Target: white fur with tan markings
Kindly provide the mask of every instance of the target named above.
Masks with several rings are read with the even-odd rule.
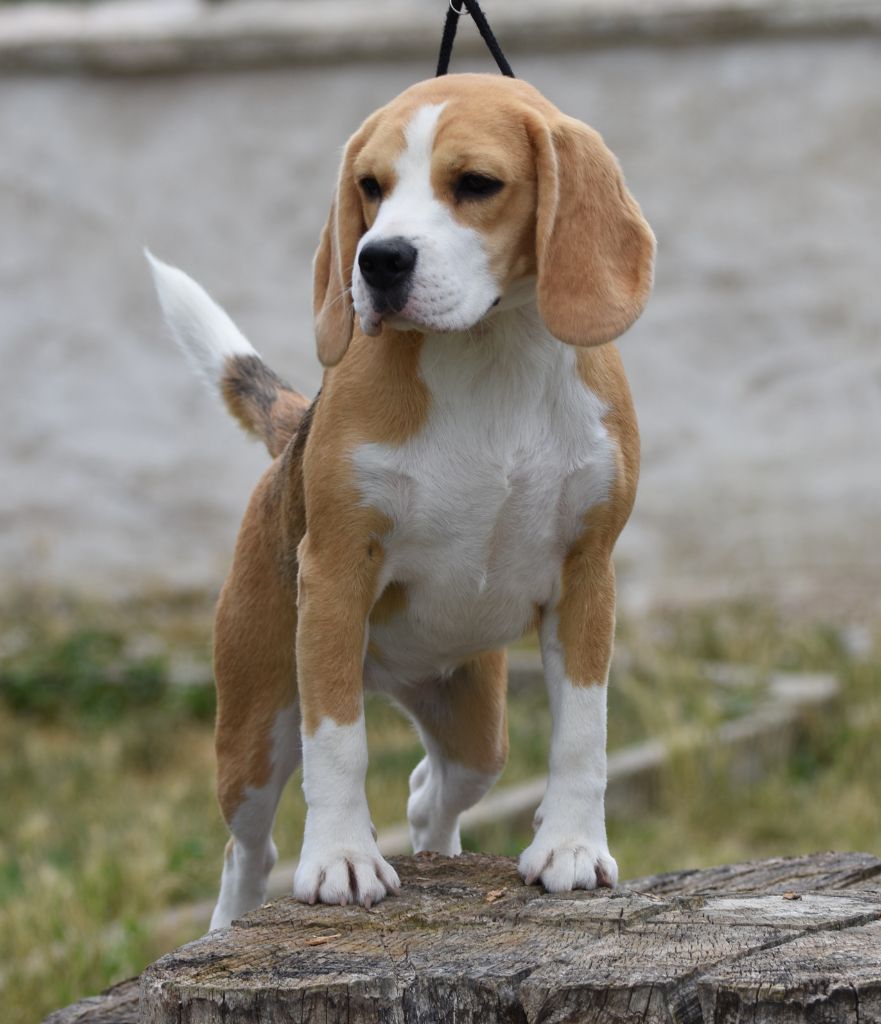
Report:
[[[615,449],[603,424],[604,404],[585,387],[577,372],[575,351],[547,334],[532,304],[495,317],[469,334],[426,336],[419,367],[431,398],[428,420],[418,434],[400,445],[362,444],[353,453],[354,470],[364,503],[384,512],[394,526],[383,542],[385,558],[378,594],[392,580],[405,586],[408,605],[403,613],[371,629],[371,641],[382,651],[382,666],[368,659],[367,674],[380,684],[384,674],[413,682],[442,675],[478,652],[502,647],[519,638],[532,625],[536,609],[556,598],[565,554],[582,529],[585,512],[607,498],[615,470]]]
[[[620,449],[603,424],[609,408],[583,383],[574,346],[609,340],[640,313],[650,278],[649,232],[600,142],[564,121],[539,96],[525,123],[543,114],[572,144],[534,159],[544,187],[520,229],[553,221],[560,259],[541,240],[536,249],[536,277],[519,277],[505,295],[492,271],[488,251],[494,237],[467,226],[458,199],[434,193],[432,170],[435,137],[445,102],[424,103],[409,117],[394,165],[394,179],[357,247],[351,282],[354,307],[365,335],[379,335],[383,322],[396,331],[421,331],[419,385],[428,391],[427,417],[403,443],[361,443],[346,451],[363,504],[379,510],[391,525],[379,540],[383,556],[375,598],[394,582],[405,599],[364,636],[364,685],[396,696],[418,716],[427,702],[410,700],[414,687],[442,689],[454,671],[481,652],[496,651],[522,636],[540,615],[542,653],[553,718],[549,782],[537,817],[535,838],[519,859],[522,876],[555,892],[615,883],[618,870],[608,851],[604,819],[606,679],[571,681],[557,627],[564,563],[594,506],[612,499]],[[326,717],[303,740],[304,788],[309,810],[293,891],[300,900],[371,905],[398,888],[398,877],[378,852],[366,799],[367,744],[362,705],[361,717],[347,725]],[[408,816],[415,848],[459,853],[459,817],[495,780],[446,756],[429,729],[419,727],[427,754],[412,774]],[[254,352],[229,320],[191,280],[154,261],[157,288],[176,338],[215,386],[227,355]],[[268,830],[286,763],[279,759],[268,787],[249,790],[230,824],[237,839],[228,857],[216,917],[223,924],[246,903],[258,900],[275,853]],[[399,311],[378,309],[357,265],[365,244],[400,238],[416,248],[416,261]],[[556,209],[557,178],[578,191],[580,166],[599,158],[609,173],[593,182],[604,201],[608,215],[591,203]],[[319,301],[328,250],[351,254],[355,217],[347,213],[343,227],[330,220],[315,267]],[[613,273],[608,282],[590,270],[592,258],[633,262],[634,277]],[[337,342],[324,344],[327,366],[335,365],[349,342],[342,322]],[[446,740],[454,724],[429,702],[425,725],[441,723]],[[468,761],[495,770],[505,755],[500,747]],[[329,282],[345,290],[349,266],[331,267]],[[529,137],[534,153],[545,138],[533,130]],[[506,243],[492,251],[518,255],[517,247]],[[490,732],[475,742],[494,746]],[[515,82],[518,97],[530,88]],[[495,139],[497,151],[511,141]]]
[[[575,351],[547,335],[532,304],[498,315],[470,334],[426,336],[419,369],[430,394],[429,420],[418,434],[400,446],[363,444],[352,457],[363,502],[387,514],[393,528],[383,540],[385,561],[378,593],[392,580],[406,587],[406,608],[371,630],[371,640],[379,654],[366,660],[365,682],[382,691],[441,677],[475,653],[504,646],[526,632],[539,606],[549,623],[560,592],[563,558],[583,528],[584,514],[607,498],[615,471],[615,449],[602,422],[606,407],[585,387],[577,372]],[[561,828],[567,812],[557,797],[565,790],[578,797],[579,783],[593,792],[605,778],[605,687],[575,688],[565,680],[559,648],[545,642],[545,665],[555,718],[551,784],[544,806],[548,820],[525,864],[558,848],[557,865],[565,872],[565,843],[584,840],[592,863],[600,859],[605,875],[615,874],[606,846],[601,794],[585,811],[584,827],[570,835]],[[428,755],[412,775],[408,815],[415,847],[459,852],[458,818],[494,781],[446,759],[424,738]],[[573,764],[568,747],[583,741],[590,745],[590,765]],[[588,871],[572,871],[575,887],[591,884]],[[552,885],[564,886],[559,871],[547,875]],[[582,739],[569,733],[574,722]]]

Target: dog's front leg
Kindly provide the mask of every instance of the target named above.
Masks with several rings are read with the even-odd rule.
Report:
[[[608,851],[604,805],[606,781],[606,689],[614,626],[614,574],[610,564],[598,572],[588,570],[576,584],[565,589],[557,608],[543,610],[540,631],[541,652],[553,717],[548,787],[535,816],[536,835],[529,847],[520,855],[519,870],[527,885],[540,881],[548,891],[559,892],[617,884],[617,864]]]
[[[303,743],[303,787],[308,808],[302,850],[294,881],[294,897],[306,902],[357,903],[369,907],[400,887],[394,869],[382,857],[375,840],[365,793],[365,780],[368,760],[363,701],[363,668],[368,617],[378,570],[376,544],[323,546],[310,541],[308,532],[299,550],[297,656]]]

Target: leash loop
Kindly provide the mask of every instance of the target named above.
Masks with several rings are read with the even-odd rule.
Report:
[[[436,73],[437,78],[448,73],[450,59],[460,16],[464,4],[467,14],[471,15],[480,33],[503,75],[514,78],[514,73],[499,45],[477,0],[449,0],[449,8],[446,14]]]

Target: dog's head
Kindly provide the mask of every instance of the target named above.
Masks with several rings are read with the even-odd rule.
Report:
[[[500,305],[512,304],[534,293],[544,323],[554,336],[572,345],[597,345],[621,335],[641,313],[651,287],[654,250],[653,234],[625,185],[617,161],[594,130],[565,115],[525,82],[496,76],[467,74],[441,77],[416,84],[367,119],[345,148],[335,199],[314,260],[314,300],[318,354],[325,366],[335,365],[346,353],[353,331],[353,306],[365,334],[379,334],[383,320],[393,329],[438,332],[470,329]]]

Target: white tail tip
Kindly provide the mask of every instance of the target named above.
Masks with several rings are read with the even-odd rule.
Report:
[[[258,355],[227,314],[200,285],[182,271],[157,259],[146,247],[143,252],[150,266],[163,315],[175,340],[193,367],[216,390],[224,374],[226,358],[236,355]]]

